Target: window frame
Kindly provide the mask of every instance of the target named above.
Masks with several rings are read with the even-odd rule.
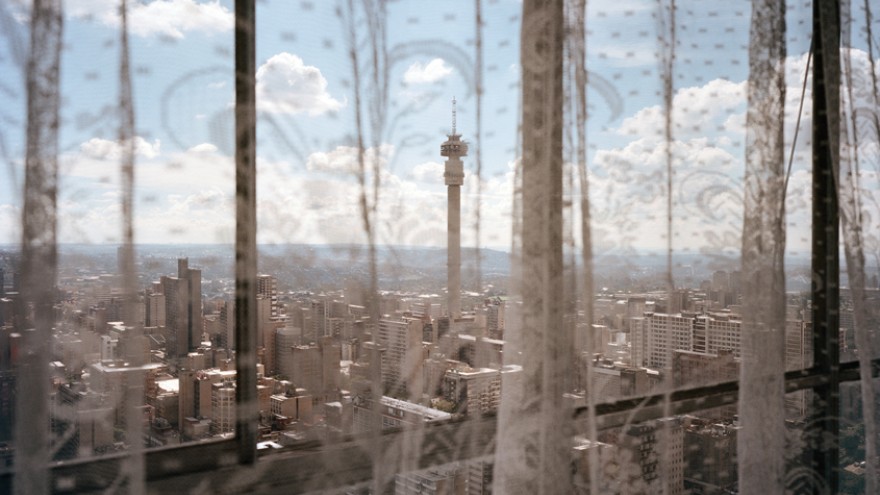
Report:
[[[371,451],[394,444],[406,434],[402,428],[393,428],[376,435],[347,436],[335,444],[307,441],[263,455],[257,454],[256,324],[256,193],[255,0],[235,0],[236,221],[236,329],[237,356],[236,437],[145,451],[145,482],[152,490],[206,482],[219,487],[241,479],[242,469],[259,477],[245,480],[250,488],[291,493],[342,487],[369,481],[373,475]],[[814,173],[812,260],[814,273],[822,273],[824,284],[813,283],[813,367],[785,373],[786,393],[812,389],[819,398],[819,413],[827,418],[812,425],[813,433],[840,439],[837,413],[840,383],[860,380],[858,361],[839,362],[839,333],[827,330],[839,328],[839,249],[826,249],[822,246],[839,244],[839,218],[835,185],[828,174],[833,172],[834,153],[827,138],[830,126],[824,96],[839,90],[839,76],[824,74],[823,56],[837,60],[840,51],[826,50],[826,42],[840,39],[840,4],[834,0],[830,11],[822,12],[821,2],[814,2],[813,85],[813,159]],[[737,404],[739,379],[718,383],[597,403],[594,410],[598,430],[645,421]],[[498,418],[491,416],[426,425],[417,466],[423,469],[452,461],[464,461],[485,455],[485,445],[494,445]],[[124,453],[46,464],[52,493],[108,489],[122,473],[128,455]],[[837,487],[837,449],[813,449],[813,462],[827,486]],[[0,492],[12,492],[15,471],[8,467],[0,473]],[[451,445],[448,439],[466,424],[472,437],[461,445]],[[587,406],[574,410],[575,423],[585,423],[590,415]],[[873,378],[880,376],[880,357],[871,360]],[[324,465],[346,466],[327,477]]]

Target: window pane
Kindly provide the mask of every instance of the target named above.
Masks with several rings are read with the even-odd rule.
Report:
[[[107,480],[141,480],[146,449],[232,438],[245,405],[235,403],[246,379],[237,374],[236,335],[254,336],[259,463],[290,468],[263,480],[229,466],[210,486],[295,485],[295,490],[343,489],[348,492],[577,490],[672,491],[749,490],[767,465],[778,487],[825,481],[812,456],[839,445],[841,490],[875,484],[867,464],[877,447],[870,375],[878,315],[875,216],[877,74],[869,2],[844,13],[841,64],[809,55],[817,45],[811,4],[593,1],[259,2],[256,35],[256,177],[255,225],[259,253],[254,324],[242,323],[236,248],[236,126],[233,1],[132,1],[127,18],[130,67],[125,69],[118,2],[71,2],[65,7],[59,90],[39,92],[33,76],[46,67],[26,63],[52,40],[31,47],[31,9],[18,1],[0,7],[3,28],[0,149],[4,166],[0,204],[0,270],[0,456],[39,459],[33,475],[52,461],[133,452],[121,465],[90,464]],[[835,286],[834,270],[816,272],[814,232],[841,220],[841,294],[825,310],[813,289]],[[819,170],[815,140],[841,147],[825,164],[840,179],[823,181],[840,201],[822,221],[814,216],[813,170]],[[134,157],[132,269],[125,257],[126,150]],[[818,63],[833,78],[840,64],[842,92],[822,103],[809,83]],[[60,107],[57,145],[39,131],[53,127],[24,102]],[[14,415],[32,380],[47,417]],[[18,434],[49,430],[50,452],[23,450]],[[55,249],[54,230],[36,205],[57,216],[58,264],[33,262]],[[842,388],[839,406],[832,399],[837,373],[851,381],[861,372],[865,382]],[[60,166],[57,208],[46,175],[56,157]],[[181,454],[161,469],[194,470]],[[812,113],[814,99],[833,116],[827,124]],[[758,449],[749,442],[776,434],[774,448]],[[282,463],[298,455],[310,472]],[[810,127],[831,130],[829,138],[815,138]],[[124,96],[129,72],[134,93]]]

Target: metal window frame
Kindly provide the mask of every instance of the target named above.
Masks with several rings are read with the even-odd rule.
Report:
[[[145,480],[151,491],[178,489],[182,486],[204,486],[218,491],[246,479],[247,485],[239,485],[242,490],[257,489],[262,493],[306,493],[312,491],[339,488],[369,481],[373,475],[374,452],[383,451],[410,433],[400,428],[386,430],[380,435],[352,435],[334,443],[307,441],[257,457],[252,464],[240,462],[239,441],[232,439],[156,449],[145,452]],[[669,394],[657,393],[596,404],[595,411],[599,430],[659,419],[669,414],[680,415],[737,404],[740,383],[735,380],[704,386],[679,389]],[[464,420],[453,420],[425,427],[417,464],[418,468],[427,468],[449,462],[475,459],[485,454],[483,446],[493,444],[497,429],[497,417],[489,416]],[[50,466],[51,490],[56,493],[67,493],[104,490],[112,485],[126,458],[125,453],[101,457],[56,463]],[[829,384],[829,377],[821,366],[786,373],[786,393],[815,388]],[[840,383],[860,380],[858,361],[841,363],[838,375]],[[575,410],[574,419],[579,425],[586,423],[589,411],[585,406]],[[455,431],[466,426],[470,435],[460,443],[455,442]],[[880,378],[880,358],[872,360],[872,375]],[[0,474],[0,488],[11,482],[12,472]],[[326,466],[339,467],[328,475]]]
[[[259,415],[256,368],[257,328],[256,292],[257,288],[256,207],[256,49],[256,20],[254,0],[235,0],[235,126],[236,138],[235,155],[236,173],[235,305],[236,381],[236,414],[235,437],[239,464],[253,464],[256,458],[256,445]]]
[[[405,434],[401,429],[391,429],[378,436],[350,436],[337,443],[304,442],[258,459],[256,448],[257,417],[255,332],[239,330],[236,335],[238,377],[236,438],[145,451],[145,481],[154,492],[198,483],[221,489],[241,478],[242,470],[262,474],[239,486],[264,492],[302,493],[317,489],[340,488],[372,479],[373,451],[396,442]],[[838,244],[839,234],[836,185],[833,176],[833,154],[828,137],[829,127],[825,84],[839,89],[839,79],[824,73],[822,59],[830,54],[823,40],[840,40],[839,0],[832,0],[835,15],[821,14],[819,1],[814,2],[813,127],[814,191],[813,269],[827,283],[814,285],[813,326],[814,366],[785,373],[786,393],[811,389],[820,397],[819,414],[825,418],[814,425],[814,433],[839,438],[838,408],[840,383],[860,380],[858,362],[839,363],[839,336],[835,329],[839,320],[839,250],[824,247]],[[236,143],[236,329],[255,329],[255,304],[253,291],[256,281],[255,154],[255,0],[235,0]],[[599,429],[736,404],[740,385],[736,380],[596,404],[595,411]],[[491,416],[463,421],[452,421],[427,427],[417,463],[419,469],[455,460],[468,460],[484,454],[476,447],[493,443],[498,420]],[[124,453],[99,457],[49,464],[49,490],[59,493],[103,490],[113,485],[127,457]],[[837,449],[813,449],[812,464],[832,493],[837,489]],[[8,469],[0,473],[0,492],[12,492],[14,472]],[[472,435],[460,446],[448,440],[466,423]],[[589,412],[585,406],[574,411],[575,422],[585,422]],[[872,360],[872,377],[880,377],[880,358]],[[341,467],[328,476],[325,469],[328,464]]]
[[[840,155],[839,140],[831,137],[840,135],[840,0],[814,0],[813,4],[812,161],[812,230],[811,249],[813,344],[813,367],[824,379],[813,387],[812,421],[807,429],[807,438],[814,443],[811,454],[810,467],[821,483],[812,484],[813,493],[838,493],[840,465],[839,467],[840,390],[841,374],[839,329],[840,325],[840,226],[838,192],[839,181],[837,165]]]

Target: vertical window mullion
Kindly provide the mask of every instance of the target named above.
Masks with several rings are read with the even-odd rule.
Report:
[[[815,369],[826,377],[822,384],[814,388],[815,398],[814,419],[809,436],[812,440],[812,469],[823,481],[828,493],[836,493],[838,481],[839,387],[839,272],[840,268],[839,245],[838,179],[836,163],[839,157],[839,102],[840,72],[839,68],[840,10],[839,0],[816,1],[813,5],[813,111],[812,144],[813,148],[812,259],[812,281],[813,358]],[[833,439],[833,445],[823,445],[826,439]]]
[[[235,330],[237,386],[236,391],[236,438],[239,462],[243,464],[252,464],[256,457],[256,441],[259,416],[256,389],[256,333],[257,329],[256,286],[257,259],[256,246],[256,180],[255,37],[255,4],[253,0],[235,0],[235,152],[236,176],[235,295]]]

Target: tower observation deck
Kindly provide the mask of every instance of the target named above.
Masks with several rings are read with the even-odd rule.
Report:
[[[461,140],[461,136],[456,131],[456,117],[455,100],[453,97],[452,124],[452,133],[447,135],[448,139],[442,143],[440,149],[441,155],[447,158],[445,163],[444,180],[448,190],[448,212],[447,225],[448,229],[447,246],[447,266],[448,278],[447,282],[448,300],[447,308],[449,317],[453,321],[461,316],[460,306],[461,272],[460,241],[461,236],[460,229],[460,187],[463,183],[464,177],[462,157],[467,155],[468,148],[467,143]]]

